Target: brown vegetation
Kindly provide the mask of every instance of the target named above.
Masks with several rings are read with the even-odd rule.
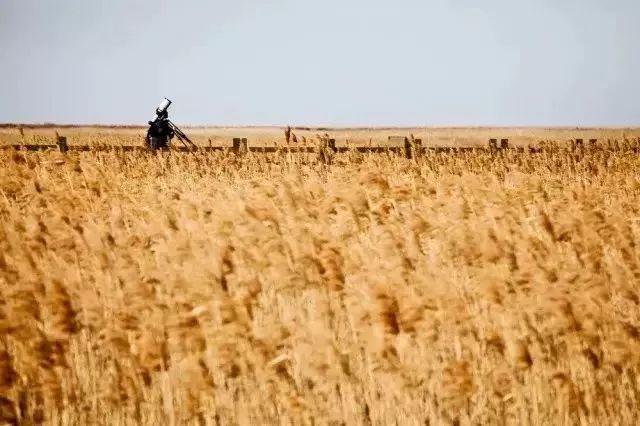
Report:
[[[296,143],[295,139],[303,144],[314,140],[318,134],[328,134],[337,141],[337,145],[363,145],[388,143],[388,137],[413,135],[417,139],[421,139],[426,146],[486,146],[490,138],[508,139],[511,146],[535,145],[542,141],[552,140],[565,142],[574,139],[581,138],[587,141],[594,138],[602,142],[613,140],[635,139],[640,137],[640,128],[446,128],[425,127],[417,128],[331,128],[290,127],[290,142]],[[4,127],[0,125],[0,145],[25,143],[30,144],[55,144],[55,132],[67,138],[69,145],[115,144],[120,145],[142,145],[147,128],[131,126],[38,126],[17,124]],[[286,143],[286,128],[276,127],[186,127],[182,128],[196,144],[203,146],[231,145],[233,138],[247,138],[251,146],[270,146]]]
[[[638,155],[623,144],[607,149],[588,147],[575,151],[552,145],[540,154],[505,152],[430,154],[413,161],[387,154],[339,154],[328,167],[305,155],[92,153],[48,153],[0,152],[0,422],[67,424],[199,423],[204,424],[395,424],[635,424],[640,401],[639,228],[640,188]]]

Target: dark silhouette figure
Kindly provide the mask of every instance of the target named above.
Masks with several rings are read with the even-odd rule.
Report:
[[[149,121],[149,128],[145,140],[149,148],[155,150],[168,148],[171,140],[175,134],[168,118],[168,113],[165,109],[164,111],[156,110],[156,117],[153,121]]]

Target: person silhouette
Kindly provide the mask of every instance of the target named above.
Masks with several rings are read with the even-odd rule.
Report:
[[[149,126],[145,140],[149,148],[153,150],[162,149],[166,149],[169,147],[171,140],[175,135],[174,131],[170,125],[168,117],[168,112],[166,109],[162,111],[158,109],[156,111],[156,119],[148,122]]]

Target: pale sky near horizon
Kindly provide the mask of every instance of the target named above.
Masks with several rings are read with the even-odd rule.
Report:
[[[640,0],[324,0],[146,1],[124,0],[0,0],[0,122],[28,122],[146,124],[162,97],[172,98],[171,117],[176,123],[226,125],[530,125],[611,126],[640,125]]]

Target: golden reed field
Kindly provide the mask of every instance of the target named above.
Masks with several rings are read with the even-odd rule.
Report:
[[[637,134],[611,131],[611,140],[574,149],[564,142],[570,132],[548,130],[538,138],[525,132],[506,135],[525,144],[546,140],[540,153],[525,151],[429,153],[412,161],[393,154],[342,153],[328,166],[309,154],[96,152],[51,152],[0,151],[0,424],[177,424],[458,425],[481,424],[569,425],[638,424],[640,401],[640,163]],[[3,129],[0,140],[52,137],[38,130]],[[96,131],[95,140],[107,142],[136,137],[138,130]],[[461,130],[465,135],[441,135],[453,144],[475,133]],[[477,130],[477,143],[485,144],[489,130]]]

